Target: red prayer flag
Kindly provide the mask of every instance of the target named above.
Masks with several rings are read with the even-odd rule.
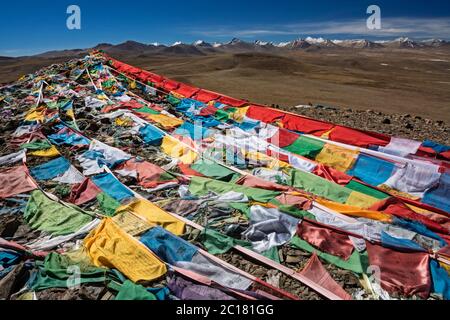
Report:
[[[85,203],[89,202],[96,198],[98,194],[102,192],[88,177],[80,184],[74,185],[67,201],[76,205],[81,205]]]
[[[326,179],[326,180],[331,181],[337,184],[345,186],[346,185],[352,180],[352,177],[344,173],[330,167],[328,167],[322,164],[319,164],[313,171],[312,173],[316,175]]]
[[[324,267],[320,261],[316,253],[314,253],[300,274],[331,292],[332,292],[344,300],[352,300],[352,297],[335,281]]]
[[[407,219],[420,222],[431,230],[448,235],[448,231],[445,227],[434,221],[428,217],[415,212],[398,199],[393,197],[388,198],[388,199],[378,202],[371,207],[370,210],[383,212],[388,213],[395,216],[399,218]]]
[[[172,90],[175,92],[187,98],[190,98],[201,89],[193,87],[184,84],[180,84],[180,87],[176,90]]]
[[[338,231],[323,227],[320,227],[306,221],[302,221],[298,226],[297,235],[302,239],[322,251],[341,258],[345,260],[349,259],[353,252],[354,248],[353,244],[347,234]]]
[[[284,128],[291,130],[300,132],[308,134],[313,134],[319,136],[332,129],[335,126],[332,124],[317,120],[305,118],[297,115],[286,114],[282,122]]]
[[[251,105],[247,111],[246,116],[253,119],[265,122],[266,123],[272,123],[276,121],[277,120],[284,118],[285,114],[284,112],[273,110],[263,106],[253,105]]]
[[[214,92],[202,89],[202,90],[199,91],[194,98],[196,100],[202,102],[207,103],[213,100],[217,100],[220,96],[220,95]]]
[[[161,184],[172,182],[179,182],[174,176],[170,179],[162,180],[160,176],[167,172],[159,167],[153,164],[146,161],[139,162],[135,159],[131,159],[121,164],[116,170],[136,171],[137,175],[137,180],[139,185],[145,188],[154,188]]]
[[[13,196],[31,191],[37,189],[37,186],[32,179],[27,173],[27,168],[22,165],[17,167],[2,169],[0,171],[0,179],[1,183],[0,188],[0,199],[8,198]]]
[[[377,245],[367,242],[366,244],[370,265],[379,267],[381,272],[380,276],[381,286],[389,293],[400,293],[407,296],[417,295],[425,299],[429,297],[432,283],[429,268],[429,254],[420,252],[399,252]]]
[[[244,106],[247,102],[244,100],[237,99],[226,96],[221,96],[217,101],[223,104],[233,107],[240,107]]]
[[[299,134],[294,133],[282,128],[280,128],[276,134],[272,137],[268,139],[268,142],[273,144],[281,148],[283,148],[291,145],[300,137]]]
[[[390,141],[390,137],[388,136],[376,133],[361,131],[356,129],[348,128],[340,126],[336,126],[329,135],[329,139],[333,141],[349,144],[355,146],[366,148],[370,145],[382,146],[386,146]]]

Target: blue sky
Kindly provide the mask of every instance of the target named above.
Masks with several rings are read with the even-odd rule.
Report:
[[[319,36],[335,39],[361,38],[380,39],[408,36],[415,38],[439,38],[450,39],[450,1],[446,0],[409,1],[403,0],[353,0],[318,0],[312,1],[292,0],[260,1],[250,0],[229,0],[221,1],[209,0],[129,1],[59,0],[17,1],[2,1],[0,25],[0,55],[7,56],[28,55],[55,49],[86,48],[104,42],[116,44],[128,40],[134,40],[146,43],[156,42],[170,44],[177,41],[190,42],[200,39],[208,41],[227,41],[236,36],[244,40],[288,41],[298,37]],[[366,8],[372,4],[379,5],[382,11],[382,31],[373,31],[366,29]],[[66,8],[72,4],[79,5],[82,13],[81,22],[82,29],[69,31],[66,27]]]

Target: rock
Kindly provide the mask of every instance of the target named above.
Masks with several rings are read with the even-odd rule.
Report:
[[[301,262],[302,261],[302,257],[298,256],[292,256],[288,255],[286,258],[286,263],[291,264],[296,264]]]
[[[385,118],[382,123],[385,124],[391,124],[391,120],[387,118]]]
[[[93,122],[89,124],[88,129],[89,130],[94,131],[94,132],[99,130],[100,129],[99,125],[94,122]]]
[[[414,127],[411,123],[407,123],[405,126],[406,129],[410,130],[414,129]]]
[[[284,262],[284,258],[283,251],[282,249],[279,249],[278,254],[281,264],[282,263]]]

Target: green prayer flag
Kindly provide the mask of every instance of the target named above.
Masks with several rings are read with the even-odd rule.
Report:
[[[229,169],[214,162],[205,160],[199,160],[191,166],[191,170],[192,169],[198,172],[207,177],[222,181],[228,182],[236,176],[240,177],[239,174]]]
[[[307,218],[314,221],[316,220],[315,216],[309,212],[304,210],[299,209],[297,206],[293,205],[279,205],[278,208],[281,212],[286,213],[294,217],[299,218]]]
[[[153,114],[159,114],[161,113],[157,111],[152,109],[147,106],[144,106],[144,107],[137,109],[133,110],[140,113]]]
[[[324,142],[307,137],[301,135],[294,143],[289,146],[282,148],[285,150],[311,159],[315,159],[317,155],[321,152],[325,144]]]
[[[345,185],[347,186],[345,187],[364,194],[375,198],[380,200],[389,198],[390,196],[380,191],[362,184],[356,181],[351,180],[349,184]]]
[[[102,83],[102,87],[105,88],[110,88],[114,86],[115,85],[115,81],[112,79],[108,79],[110,80],[107,80]]]
[[[177,98],[170,94],[167,98],[167,102],[174,106],[178,105],[181,101],[181,100]]]
[[[245,194],[249,199],[258,202],[265,203],[269,202],[274,198],[280,195],[282,193],[273,191],[261,189],[242,186],[231,183],[223,182],[207,178],[199,177],[192,177],[190,183],[189,187],[189,191],[193,194],[199,196],[206,195],[211,191],[217,194],[223,194],[232,191]]]
[[[220,109],[217,110],[215,115],[214,116],[215,119],[221,122],[225,122],[229,120],[231,114],[237,111],[237,109],[235,108],[231,108],[226,110]]]
[[[292,186],[325,198],[339,203],[345,203],[353,190],[343,187],[337,184],[320,177],[313,174],[293,169],[290,172],[290,185]]]
[[[252,246],[250,242],[242,240],[235,239],[228,236],[224,235],[217,231],[209,228],[206,228],[202,231],[201,236],[202,242],[209,253],[216,255],[225,253],[235,246],[238,245],[251,249]]]
[[[234,203],[229,203],[229,206],[234,209],[239,211],[246,216],[247,219],[250,219],[250,207],[249,203],[245,203],[241,202],[237,203],[232,202]]]
[[[48,141],[44,140],[35,140],[34,142],[23,144],[20,147],[20,149],[25,149],[38,151],[39,150],[46,150],[51,148],[52,146]]]
[[[280,259],[278,251],[278,247],[272,247],[272,248],[262,253],[263,256],[270,259],[275,262],[280,263]]]
[[[25,209],[24,217],[31,228],[50,233],[50,234],[55,236],[66,235],[76,232],[82,227],[92,221],[92,217],[80,209],[74,206],[65,206],[48,198],[41,190],[36,190],[31,193],[31,196]]]
[[[99,194],[96,197],[102,212],[106,215],[111,217],[115,215],[117,208],[119,208],[121,204],[117,201],[105,193],[103,192]]]
[[[56,101],[50,101],[46,103],[46,106],[50,109],[58,109],[58,102]]]
[[[92,265],[85,255],[84,257],[80,256],[74,258],[68,255],[62,255],[55,253],[50,253],[45,259],[44,261],[37,261],[36,263],[37,271],[30,284],[31,289],[35,291],[39,291],[51,288],[65,288],[74,287],[81,284],[88,283],[103,283],[109,279],[117,280],[117,278],[112,272],[105,268],[99,268]]]
[[[156,296],[153,294],[149,292],[141,285],[136,284],[128,280],[123,283],[123,284],[115,299],[116,300],[122,300],[126,301],[137,300],[157,300]]]

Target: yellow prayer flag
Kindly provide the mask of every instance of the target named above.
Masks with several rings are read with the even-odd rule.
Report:
[[[398,196],[409,199],[414,200],[420,200],[420,197],[414,196],[407,193],[396,190],[384,184],[381,185],[377,187],[386,192],[389,193],[394,196]]]
[[[145,115],[145,118],[159,124],[166,129],[171,129],[179,126],[183,124],[184,122],[182,119],[170,117],[166,115],[162,114],[147,114],[149,115]]]
[[[409,207],[411,209],[417,213],[427,215],[431,215],[434,213],[428,210],[417,207],[413,205],[411,205],[407,203],[404,204]]]
[[[95,266],[100,267],[106,267],[112,269],[117,269],[133,282],[146,281],[151,281],[159,278],[164,275],[167,271],[165,264],[146,247],[136,239],[126,233],[117,226],[110,217],[102,221],[101,225],[90,233],[88,237],[84,240],[84,244],[91,259]]]
[[[382,212],[374,211],[363,209],[345,204],[342,204],[319,198],[315,200],[321,204],[330,209],[343,214],[346,215],[358,217],[362,217],[374,220],[385,222],[391,222],[391,216]]]
[[[117,213],[127,211],[131,212],[144,219],[148,223],[152,225],[157,225],[162,227],[168,231],[176,235],[182,235],[184,232],[185,224],[160,208],[151,202],[147,200],[143,199],[137,199],[137,200],[127,205],[121,207],[117,209]]]
[[[351,168],[359,153],[359,151],[346,149],[341,147],[329,144],[325,144],[325,145],[321,152],[317,156],[315,160],[320,163],[335,169],[342,172],[345,172]]]
[[[182,95],[174,91],[170,92],[171,95],[178,99],[182,99],[186,98]]]
[[[181,142],[174,138],[170,136],[164,136],[161,148],[164,153],[173,158],[179,159],[183,164],[192,164],[198,158],[197,154],[186,146],[184,146]]]
[[[132,236],[137,236],[145,232],[154,226],[150,224],[143,218],[132,213],[127,211],[123,211],[123,212],[116,214],[112,219],[117,226],[118,226],[125,232]]]
[[[133,125],[133,120],[132,122],[131,118],[125,117],[119,117],[121,118],[116,118],[115,123],[115,124],[119,126],[128,127]]]
[[[69,109],[68,111],[67,109],[66,115],[73,119],[75,118],[74,112],[73,109]]]
[[[28,121],[36,121],[43,122],[45,118],[44,115],[44,110],[41,110],[33,109],[26,115],[25,120]]]
[[[375,203],[380,202],[381,200],[371,196],[355,191],[353,191],[348,198],[345,203],[348,205],[365,209],[372,207]]]
[[[250,107],[240,107],[242,108],[238,108],[238,110],[232,114],[231,115],[231,119],[232,119],[240,123],[241,122],[243,121],[246,114],[249,108]]]
[[[43,150],[40,150],[29,152],[29,156],[30,155],[41,157],[55,157],[61,155],[55,146],[52,146],[51,148]]]

